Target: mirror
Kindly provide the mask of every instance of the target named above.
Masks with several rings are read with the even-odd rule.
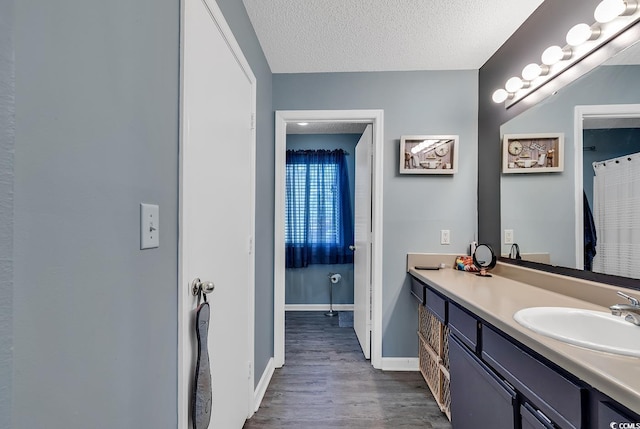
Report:
[[[640,216],[631,217],[630,207],[619,208],[623,220],[635,227],[635,232],[619,233],[625,243],[606,244],[607,230],[596,231],[596,255],[590,265],[591,257],[585,251],[585,224],[589,227],[591,218],[601,218],[599,210],[611,210],[611,203],[602,204],[602,197],[594,197],[594,163],[614,165],[616,160],[620,163],[632,158],[640,165],[640,154],[634,158],[633,153],[640,153],[640,41],[543,101],[502,125],[500,135],[510,134],[562,133],[564,137],[564,171],[535,174],[501,174],[501,229],[503,233],[500,255],[507,257],[512,242],[518,243],[522,259],[556,266],[584,270],[630,278],[640,278],[640,263],[622,263],[623,267],[614,269],[602,266],[596,259],[601,258],[616,260],[625,252],[640,262]],[[599,191],[599,195],[613,194],[613,191]],[[591,209],[592,217],[583,207]],[[614,221],[614,228],[622,221]]]
[[[485,277],[493,277],[487,271],[491,269],[496,266],[496,256],[491,247],[485,244],[479,244],[473,254],[473,261],[474,265],[478,268],[480,272],[475,275]]]

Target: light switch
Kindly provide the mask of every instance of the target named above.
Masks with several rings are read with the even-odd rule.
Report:
[[[150,204],[140,203],[140,219],[141,237],[140,248],[143,249],[155,248],[159,247],[159,206]]]

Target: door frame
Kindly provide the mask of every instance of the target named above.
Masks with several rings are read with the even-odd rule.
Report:
[[[585,118],[640,118],[640,104],[612,104],[610,105],[579,105],[574,107],[574,199],[575,207],[574,211],[575,219],[575,251],[576,268],[582,270],[584,265],[584,246],[583,191],[584,187],[583,178],[583,122]]]
[[[255,325],[255,225],[256,129],[257,80],[248,62],[215,0],[180,0],[181,15],[180,46],[180,97],[179,136],[178,237],[178,276],[177,293],[178,297],[177,318],[178,335],[177,366],[177,412],[179,429],[188,429],[192,378],[192,361],[185,349],[186,339],[192,334],[193,322],[189,317],[194,309],[194,298],[189,291],[192,279],[188,278],[183,268],[186,249],[183,234],[184,207],[183,200],[184,191],[183,184],[185,147],[189,137],[189,109],[184,100],[185,72],[184,67],[184,29],[188,24],[185,20],[185,1],[203,1],[214,23],[222,34],[237,62],[249,81],[252,89],[251,116],[247,121],[251,127],[251,149],[250,169],[251,173],[250,204],[250,235],[247,260],[248,296],[247,308],[248,312],[248,329],[247,333],[248,349],[247,389],[248,419],[252,416],[255,410]]]
[[[285,362],[285,235],[284,227],[285,221],[285,199],[286,185],[285,176],[286,154],[286,125],[290,122],[319,122],[370,123],[373,129],[372,196],[372,270],[371,274],[372,290],[371,363],[374,368],[381,369],[382,365],[382,284],[383,198],[383,147],[384,137],[383,122],[384,110],[282,110],[275,113],[275,203],[274,246],[274,367],[281,368]]]

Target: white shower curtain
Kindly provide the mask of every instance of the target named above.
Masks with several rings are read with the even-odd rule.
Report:
[[[602,273],[634,278],[640,278],[640,152],[605,161],[592,163],[595,172],[594,183],[593,213],[597,235],[597,253],[593,262],[593,271]]]

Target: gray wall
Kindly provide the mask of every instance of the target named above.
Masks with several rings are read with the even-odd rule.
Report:
[[[437,71],[433,72],[389,72],[314,74],[276,74],[273,81],[274,89],[274,110],[331,109],[384,109],[383,194],[384,227],[383,272],[383,357],[406,357],[417,356],[418,346],[415,330],[417,306],[410,294],[406,271],[406,253],[411,252],[431,252],[464,253],[475,232],[476,209],[475,188],[477,173],[477,71]],[[460,138],[459,172],[453,176],[421,176],[399,175],[399,140],[402,135],[419,135],[423,134],[458,134]],[[452,244],[444,247],[439,244],[440,229],[450,229]]]
[[[13,428],[96,428],[135,427],[176,428],[177,302],[177,208],[179,49],[179,3],[165,0],[64,1],[36,1],[15,3],[15,55],[16,87],[14,281]],[[159,249],[139,251],[139,202],[159,204],[162,229]]]
[[[0,11],[0,208],[0,427],[31,428],[176,428],[177,306],[179,63],[180,2],[170,1],[71,1],[49,2],[38,0],[30,2],[1,2]],[[271,104],[271,74],[241,1],[226,0],[220,5],[258,80],[257,212],[265,214],[256,220],[256,375],[261,376],[273,349],[273,123]],[[139,251],[139,202],[160,204],[161,236],[159,249]]]
[[[13,341],[13,257],[13,190],[14,178],[13,157],[15,138],[15,104],[14,41],[13,37],[14,23],[14,0],[0,1],[0,428],[10,428],[12,419],[12,409],[11,411],[13,378],[12,371],[13,355],[12,351]]]
[[[220,7],[257,80],[256,155],[256,186],[255,289],[255,360],[254,365],[257,384],[269,361],[273,357],[274,283],[274,219],[275,169],[274,117],[272,109],[272,74],[241,0],[216,0]]]
[[[354,304],[354,277],[353,264],[333,264],[319,265],[310,265],[304,268],[288,268],[285,272],[285,304],[292,304],[296,305],[301,304],[325,304],[328,306],[330,302],[329,273],[340,273],[342,277],[341,281],[337,284],[333,285],[333,304]]]
[[[285,304],[326,304],[330,303],[328,272],[342,273],[343,278],[333,289],[333,302],[337,304],[353,304],[353,264],[333,264],[329,265],[313,265],[303,268],[290,268],[285,271]],[[327,150],[342,149],[347,152],[346,162],[349,180],[352,214],[355,202],[355,148],[362,134],[291,134],[287,136],[286,146],[288,150],[305,150],[322,149]]]
[[[520,102],[508,109],[502,104],[495,104],[491,98],[494,91],[503,87],[507,79],[512,76],[519,76],[524,66],[533,61],[537,61],[546,47],[556,44],[562,45],[569,28],[580,22],[593,22],[593,12],[600,0],[546,0],[531,16],[481,68],[479,72],[478,111],[478,150],[478,218],[479,240],[492,245],[495,249],[499,249],[501,240],[500,219],[500,197],[501,155],[500,126],[531,106],[527,101]],[[589,67],[586,61],[583,67]],[[573,68],[579,70],[582,66]]]

